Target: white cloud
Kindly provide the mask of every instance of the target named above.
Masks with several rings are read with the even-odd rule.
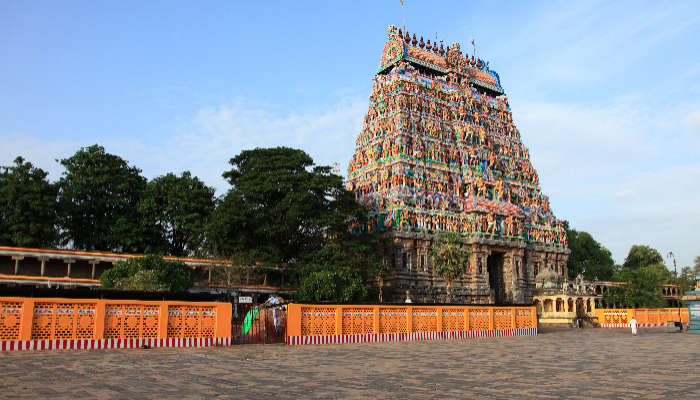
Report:
[[[2,150],[0,154],[0,165],[10,165],[17,156],[21,156],[35,166],[49,172],[49,180],[57,180],[63,172],[63,167],[56,161],[71,156],[81,145],[69,140],[62,140],[56,139],[48,140],[36,138],[31,136],[13,132],[2,134]]]
[[[689,134],[697,139],[700,139],[700,109],[698,109],[689,113],[685,118],[685,122],[686,128]]]
[[[686,146],[684,131],[698,132],[700,113],[692,106],[662,109],[645,103],[645,97],[627,96],[597,106],[546,102],[513,104],[514,116],[526,146],[530,147],[533,164],[540,174],[544,194],[549,194],[556,215],[569,220],[574,228],[587,231],[612,251],[617,262],[622,262],[631,244],[649,244],[663,252],[674,251],[680,265],[690,264],[693,257],[700,254],[695,242],[700,219],[695,202],[700,196],[700,162],[694,146]],[[156,146],[137,140],[118,140],[98,141],[110,152],[119,155],[140,168],[149,179],[168,172],[188,170],[222,194],[229,188],[220,174],[229,168],[228,160],[243,150],[257,147],[288,146],[303,149],[319,164],[329,165],[339,161],[343,174],[353,151],[368,102],[358,97],[345,97],[323,108],[283,114],[274,113],[260,107],[251,107],[242,101],[204,108],[175,135]],[[8,163],[18,154],[51,172],[51,179],[57,179],[63,169],[53,159],[67,157],[86,144],[65,140],[46,141],[23,135],[5,135],[1,162]]]
[[[652,103],[647,97],[627,96],[595,105],[535,103],[514,105],[514,115],[525,144],[530,147],[533,164],[540,174],[543,191],[551,197],[551,202],[557,216],[569,220],[574,228],[587,231],[611,250],[617,262],[622,262],[632,244],[649,244],[662,252],[673,250],[680,264],[687,265],[700,251],[695,242],[700,219],[696,204],[700,194],[700,160],[696,148],[683,133],[685,127],[695,126],[695,112],[688,114],[695,106],[665,106]]]
[[[280,114],[274,113],[262,108],[249,106],[243,101],[234,102],[230,105],[206,107],[197,112],[193,120],[183,125],[181,134],[175,134],[159,143],[147,143],[145,139],[105,139],[95,138],[91,143],[79,143],[72,140],[60,139],[45,140],[23,134],[4,134],[0,164],[7,165],[19,155],[51,173],[49,178],[56,181],[64,170],[55,160],[68,157],[81,147],[97,143],[105,147],[106,151],[118,155],[143,170],[144,175],[150,178],[170,172],[189,170],[209,185],[216,187],[219,194],[224,193],[229,186],[220,175],[230,167],[228,160],[244,150],[259,147],[287,146],[301,149],[309,153],[317,165],[331,165],[336,162],[340,164],[341,173],[345,175],[347,166],[355,147],[355,140],[361,129],[363,117],[367,109],[367,100],[357,97],[347,97],[338,98],[336,103],[310,110]]]
[[[357,97],[340,97],[337,103],[316,109],[284,114],[277,114],[261,108],[251,107],[241,100],[224,106],[207,107],[199,111],[194,119],[186,128],[185,133],[177,136],[164,146],[164,153],[160,158],[169,163],[171,168],[174,163],[192,171],[210,185],[214,185],[220,193],[226,192],[228,185],[221,176],[222,172],[230,168],[228,160],[243,150],[258,147],[288,146],[305,150],[318,165],[331,165],[336,162],[340,163],[341,173],[345,174],[347,164],[354,151],[356,137],[360,131],[364,114],[367,109],[367,101]]]
[[[617,79],[640,69],[639,63],[656,62],[669,44],[682,38],[696,28],[700,19],[693,5],[677,3],[648,4],[644,7],[635,7],[625,3],[597,2],[576,2],[572,3],[548,3],[524,24],[515,24],[513,33],[494,42],[489,56],[505,60],[507,64],[495,63],[494,68],[512,71],[504,76],[504,83],[511,89],[522,89],[527,86],[541,88],[538,92],[523,90],[524,95],[538,96],[543,91],[550,93],[573,88],[583,90],[594,88],[603,91]],[[679,84],[675,74],[653,76],[653,80],[660,80],[669,85]]]

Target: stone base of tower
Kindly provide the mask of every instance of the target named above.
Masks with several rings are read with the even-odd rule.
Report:
[[[391,243],[385,251],[386,260],[392,267],[393,272],[385,280],[383,288],[383,301],[388,302],[404,302],[408,296],[415,303],[495,304],[499,305],[532,304],[535,287],[535,278],[540,270],[548,269],[564,278],[568,275],[567,264],[570,251],[564,247],[528,243],[521,240],[496,238],[486,235],[475,235],[464,238],[463,242],[471,248],[472,254],[462,276],[452,282],[449,291],[444,280],[434,274],[429,251],[436,235],[428,233],[390,231]]]

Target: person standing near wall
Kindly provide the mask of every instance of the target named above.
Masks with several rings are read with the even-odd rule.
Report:
[[[632,334],[636,336],[637,334],[637,322],[635,318],[634,319],[634,315],[630,321],[630,325],[632,333]]]

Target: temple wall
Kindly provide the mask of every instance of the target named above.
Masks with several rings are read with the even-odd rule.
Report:
[[[428,255],[434,235],[425,233],[399,232],[391,232],[391,244],[386,250],[386,258],[394,270],[385,280],[383,291],[385,302],[405,302],[408,293],[414,303],[502,304],[529,304],[533,302],[536,268],[548,267],[566,274],[566,263],[568,259],[568,249],[553,247],[527,245],[523,242],[470,237],[464,239],[465,245],[470,246],[472,253],[462,276],[451,283],[451,296],[449,296],[445,280],[434,275],[432,261]],[[488,266],[488,256],[497,253],[503,253],[502,271],[504,291],[502,299],[498,299],[496,294],[497,288],[491,288]]]

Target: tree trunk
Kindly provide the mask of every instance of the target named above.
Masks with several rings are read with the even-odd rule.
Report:
[[[451,287],[452,281],[448,279],[445,280],[446,284],[447,298],[447,303],[452,303],[452,294]]]

